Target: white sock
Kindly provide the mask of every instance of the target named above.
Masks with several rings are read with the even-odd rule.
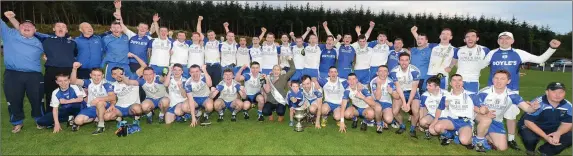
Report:
[[[68,121],[72,120],[72,119],[75,117],[71,115],[68,117]]]
[[[134,116],[135,121],[136,120],[139,120],[140,118],[140,116]]]
[[[508,134],[508,141],[513,141],[515,137],[514,134]]]
[[[117,121],[119,122],[122,121],[122,117],[117,117],[116,120]]]
[[[98,127],[105,127],[105,123],[102,119],[102,121],[98,121]]]
[[[162,112],[160,112],[159,117],[164,117],[164,113]]]
[[[147,113],[146,117],[147,116],[148,117],[152,117],[153,114],[154,113],[151,112]]]
[[[220,116],[223,116],[224,114],[224,110],[221,110],[218,112]]]
[[[233,111],[232,114],[233,116],[237,114],[237,112]]]

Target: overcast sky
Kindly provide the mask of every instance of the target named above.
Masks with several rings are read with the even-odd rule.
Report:
[[[356,6],[358,9],[362,4],[366,10],[369,6],[372,11],[378,11],[382,9],[389,11],[395,11],[398,13],[413,13],[424,12],[437,14],[441,12],[443,14],[448,14],[452,16],[457,13],[459,15],[481,16],[501,18],[503,20],[510,20],[514,15],[519,22],[525,21],[538,26],[547,25],[552,30],[557,33],[566,33],[572,31],[572,1],[505,1],[501,2],[495,1],[473,1],[469,2],[461,1],[440,1],[436,2],[422,1],[250,1],[248,3],[264,3],[276,6],[284,6],[286,3],[296,5],[310,3],[311,6],[323,4],[325,8],[341,9],[342,10]]]

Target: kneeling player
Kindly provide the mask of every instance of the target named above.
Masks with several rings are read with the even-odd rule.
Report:
[[[287,94],[287,99],[289,107],[290,107],[289,116],[290,119],[289,126],[294,126],[294,120],[293,120],[295,109],[296,108],[302,107],[304,103],[303,102],[304,97],[301,91],[300,90],[300,82],[298,81],[292,81],[290,85],[290,89],[291,88]]]
[[[431,76],[433,77],[428,78],[426,82],[427,86],[427,92],[424,92],[420,98],[420,114],[421,118],[420,119],[419,126],[425,129],[426,135],[426,139],[430,139],[432,135],[438,135],[434,130],[435,124],[440,120],[447,119],[447,111],[441,111],[445,106],[445,100],[447,91],[440,89],[440,79],[435,76]]]
[[[321,128],[320,124],[319,124],[322,111],[321,112],[322,98],[322,93],[318,84],[312,81],[310,76],[306,75],[305,74],[302,78],[301,77],[303,89],[302,87],[302,92],[305,99],[304,100],[304,105],[308,107],[309,107],[309,111],[311,115],[314,119],[315,128]]]
[[[169,124],[187,113],[191,114],[189,106],[187,103],[187,95],[184,88],[184,85],[187,80],[183,75],[183,66],[180,64],[174,64],[169,70],[168,75],[165,79],[163,83],[169,89],[168,96],[168,102],[169,106],[165,114],[165,124]],[[161,119],[161,113],[160,115],[160,121]]]
[[[243,101],[245,105],[251,106],[252,103],[258,105],[258,121],[264,121],[264,116],[263,118],[262,110],[264,106],[265,100],[264,96],[261,93],[261,89],[263,85],[261,82],[261,80],[265,75],[260,73],[260,66],[258,62],[252,62],[251,64],[250,73],[240,74],[244,70],[248,67],[244,66],[236,73],[235,78],[236,81],[244,81],[245,88],[247,96],[247,99]],[[244,112],[244,119],[249,119],[248,110],[247,108]]]
[[[165,96],[167,95],[166,88],[163,82],[167,78],[156,75],[152,67],[145,67],[147,66],[143,60],[142,60],[136,55],[129,53],[129,57],[132,57],[136,59],[140,65],[140,69],[135,72],[139,78],[138,77],[137,81],[130,80],[129,83],[139,85],[144,91],[146,95],[146,99],[141,103],[142,114],[147,114],[147,123],[150,124],[152,123],[153,110],[156,108],[160,108],[161,112],[159,115],[160,123],[164,121],[163,117],[165,113],[169,107],[169,98]],[[166,73],[169,75],[171,73]],[[168,71],[171,72],[171,70]]]
[[[71,74],[71,83],[76,85],[80,85],[88,89],[87,107],[81,110],[75,118],[74,123],[79,126],[92,122],[97,116],[98,120],[97,129],[91,134],[96,135],[103,132],[105,128],[104,114],[108,108],[111,102],[115,102],[116,96],[113,90],[113,86],[103,80],[103,70],[96,68],[92,69],[89,80],[77,79],[77,69],[82,65],[78,62],[74,62]],[[76,131],[77,129],[72,129],[72,131]]]
[[[105,121],[115,120],[122,121],[121,117],[133,116],[135,120],[134,119],[134,124],[138,124],[139,117],[142,113],[142,109],[140,104],[139,93],[139,89],[137,81],[133,80],[131,82],[128,77],[124,75],[124,70],[120,67],[114,67],[112,70],[112,76],[116,81],[112,83],[114,92],[117,96],[117,102],[111,105],[104,115]],[[139,69],[140,72],[143,69]]]
[[[234,81],[233,74],[233,69],[225,69],[223,75],[223,80],[216,87],[211,89],[211,98],[214,98],[219,93],[219,98],[214,101],[214,108],[219,114],[218,122],[222,122],[224,114],[225,109],[229,109],[232,113],[231,121],[236,122],[236,115],[239,111],[248,109],[250,107],[244,104],[238,97],[239,94],[242,98],[246,98],[245,89],[238,82]]]
[[[452,139],[454,132],[458,132],[458,139],[461,144],[467,147],[471,147],[472,133],[472,121],[474,117],[474,112],[479,112],[480,110],[485,113],[485,107],[480,108],[481,102],[476,94],[463,88],[464,82],[462,76],[458,74],[451,75],[451,80],[450,84],[452,87],[452,91],[446,95],[446,105],[444,109],[441,109],[442,111],[447,109],[449,115],[448,120],[440,120],[435,124],[434,128],[435,132],[442,135],[442,145],[448,145],[447,140]]]
[[[77,130],[77,125],[73,124],[73,118],[69,118],[77,115],[83,106],[83,98],[86,96],[83,90],[82,90],[76,85],[70,85],[69,75],[63,73],[56,75],[56,83],[60,86],[52,92],[52,99],[49,106],[53,107],[52,111],[39,118],[36,122],[37,122],[38,126],[45,127],[54,125],[53,133],[57,133],[61,130],[60,121],[64,120],[69,122],[69,124],[72,124],[72,130]]]
[[[189,70],[190,70],[191,77],[185,82],[184,86],[187,96],[187,102],[190,107],[192,122],[192,126],[197,123],[195,117],[200,117],[194,115],[200,115],[195,113],[196,108],[203,107],[205,111],[201,123],[202,126],[212,124],[209,120],[210,113],[213,111],[213,100],[209,96],[210,92],[209,88],[213,85],[212,84],[210,76],[207,72],[202,73],[200,67],[197,65],[192,65]],[[206,72],[206,65],[203,65],[202,70]]]
[[[336,120],[338,125],[340,124],[339,120],[341,120],[344,116],[344,111],[345,107],[340,107],[342,102],[342,98],[345,90],[348,86],[348,82],[344,79],[338,77],[338,72],[336,67],[330,66],[328,73],[328,78],[320,78],[318,81],[324,91],[325,102],[322,105],[322,119],[321,126],[324,127],[326,126],[327,116],[332,113],[334,120]]]
[[[352,103],[353,107],[348,107],[345,111],[345,119],[352,119],[353,123],[352,124],[352,128],[357,128],[357,117],[364,117],[364,118],[361,124],[361,130],[366,132],[367,126],[373,120],[375,115],[374,108],[379,107],[381,105],[376,105],[371,95],[368,91],[366,87],[362,86],[358,80],[357,76],[353,73],[348,75],[348,81],[349,85],[347,89],[345,90],[342,102],[342,107],[346,106],[349,101]]]
[[[381,107],[377,107],[380,109],[375,109],[376,118],[377,126],[377,132],[381,134],[383,129],[382,118],[386,125],[391,124],[393,120],[394,116],[393,112],[392,101],[394,99],[399,99],[399,95],[402,91],[398,91],[393,82],[388,76],[389,72],[387,66],[382,65],[377,68],[376,76],[370,82],[370,86],[373,96],[375,100]]]
[[[415,128],[418,122],[419,117],[420,99],[419,101],[418,85],[420,77],[420,70],[416,67],[410,64],[410,55],[407,53],[401,53],[398,58],[399,58],[399,66],[398,66],[391,70],[390,76],[394,82],[397,88],[401,88],[403,92],[400,96],[402,102],[397,102],[397,99],[393,105],[393,110],[397,121],[400,125],[400,129],[395,133],[400,134],[405,131],[405,126],[402,120],[401,115],[397,109],[401,107],[405,112],[412,111],[410,131],[410,136],[416,137]]]

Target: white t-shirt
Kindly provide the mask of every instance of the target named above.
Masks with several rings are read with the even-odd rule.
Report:
[[[237,63],[237,67],[239,67],[246,64],[248,66],[250,65],[251,61],[248,47],[239,47],[237,48],[236,59]]]
[[[473,111],[474,106],[480,106],[481,102],[479,98],[475,93],[465,90],[460,94],[458,95],[453,95],[453,91],[448,94],[446,94],[446,105],[447,105],[446,109],[448,110],[450,117],[454,118],[455,119],[460,117],[464,117],[472,119],[474,118],[474,109]]]
[[[195,98],[204,98],[209,96],[210,92],[209,86],[207,85],[206,80],[204,74],[201,74],[200,80],[199,81],[195,81],[191,78],[187,79],[187,80],[185,83],[184,89],[186,90],[186,93],[192,93],[194,99]]]
[[[370,66],[375,67],[377,67],[381,65],[386,65],[388,59],[390,48],[387,44],[378,44],[378,43],[377,39],[376,41],[370,42],[370,44],[375,44],[374,46],[370,46],[372,49],[372,57],[370,62]]]
[[[313,69],[319,69],[320,64],[321,52],[322,52],[320,47],[318,44],[314,45],[315,46],[308,44],[310,45],[306,46],[304,50],[305,54],[305,63],[304,67],[306,68]],[[296,64],[295,65],[296,67]]]
[[[187,66],[189,67],[194,64],[201,66],[205,64],[205,55],[204,48],[202,45],[198,44],[191,44],[189,47],[189,54]]]
[[[139,92],[139,88],[138,86],[128,85],[124,83],[120,83],[116,81],[111,84],[114,86],[114,93],[115,93],[117,97],[117,101],[116,106],[124,108],[126,108],[132,105],[133,104],[137,104],[141,103],[140,101]]]
[[[278,48],[279,47],[274,44],[269,45],[265,44],[263,44],[262,49],[263,58],[262,63],[260,62],[262,70],[263,69],[272,69],[274,65],[278,65],[278,55],[279,53]]]
[[[432,115],[434,117],[436,116],[435,112],[436,114],[437,109],[443,110],[444,106],[445,108],[445,103],[446,95],[449,94],[447,91],[440,89],[439,93],[436,95],[430,94],[429,90],[425,92],[420,96],[420,107],[426,107],[428,111],[428,114]],[[448,111],[442,111],[440,117],[448,117]]]
[[[152,81],[151,83],[147,83],[144,78],[139,78],[138,80],[139,84],[145,92],[147,98],[158,99],[166,96],[167,95],[166,88],[163,83],[159,82],[160,76],[156,75]]]
[[[480,72],[482,68],[482,67],[481,63],[489,51],[487,48],[479,45],[477,45],[472,48],[465,46],[460,47],[456,55],[455,53],[453,58],[458,59],[458,64],[457,62],[458,69],[456,73],[461,75],[463,76],[463,80],[467,82],[479,82]]]
[[[77,98],[82,98],[86,96],[85,92],[76,85],[70,85],[68,89],[65,91],[63,91],[59,88],[58,88],[53,91],[51,96],[52,96],[50,104],[50,106],[54,108],[55,110],[60,104],[60,99],[64,99],[69,100]]]
[[[169,94],[168,92],[170,103],[170,107],[172,107],[178,104],[179,103],[183,102],[187,99],[185,96],[181,95],[181,89],[180,87],[173,76],[171,76],[170,79],[171,79],[170,82],[168,89],[169,89]],[[183,86],[187,80],[187,79],[182,76],[181,78],[182,84]]]
[[[408,91],[412,90],[412,85],[414,81],[418,81],[420,76],[420,70],[416,67],[410,64],[406,70],[402,70],[401,66],[397,66],[393,69],[391,71],[389,76],[394,82],[398,82],[399,83],[402,90],[403,91]]]
[[[281,68],[287,67],[291,67],[290,66],[288,62],[288,56],[293,56],[293,53],[290,44],[284,45],[286,44],[284,44],[280,46],[280,64]]]
[[[247,96],[248,95],[254,95],[260,92],[262,85],[260,82],[261,73],[260,75],[259,73],[256,77],[251,73],[247,73],[243,74],[244,78],[245,78],[244,83]]]
[[[156,38],[151,40],[151,44],[148,44],[149,48],[151,48],[151,54],[150,65],[155,65],[163,67],[165,67],[169,66],[170,60],[170,51],[173,45],[173,41],[170,39],[164,39]]]
[[[84,81],[83,88],[87,88],[88,90],[88,97],[87,104],[88,106],[92,106],[91,103],[92,100],[99,97],[104,97],[108,96],[108,93],[113,93],[114,90],[113,89],[114,87],[110,84],[103,80],[98,84],[92,83],[94,82],[90,79],[84,79]]]
[[[171,62],[170,60],[171,65],[178,63],[180,64],[185,65],[188,63],[189,55],[190,48],[189,47],[191,43],[191,41],[187,40],[183,42],[178,41],[180,40],[175,40],[174,42],[173,40],[173,45],[172,50],[173,54],[171,56]]]
[[[250,60],[253,62],[257,62],[262,65],[263,58],[262,47],[255,47],[253,46],[249,48],[249,52],[251,56],[252,59]]]
[[[208,41],[204,43],[205,45],[205,63],[220,63],[220,57],[219,46],[220,42],[218,40],[214,40],[212,41]]]
[[[445,71],[445,67],[446,68],[450,65],[455,52],[457,52],[458,48],[456,48],[450,45],[444,46],[440,44],[439,45],[433,48],[431,54],[428,69],[427,75],[438,75],[436,74],[441,73],[448,77],[449,73]]]
[[[359,46],[355,48],[356,52],[356,62],[354,68],[355,70],[359,70],[370,69],[370,65],[372,57],[372,48],[366,46],[363,48],[362,48]]]
[[[377,89],[379,89],[377,85],[378,76],[376,76],[370,81],[370,85],[371,91],[373,95],[374,99],[380,102],[392,103],[392,98],[390,94],[390,92],[394,91],[396,88],[394,83],[395,82],[391,80],[388,76],[381,86],[381,94],[382,94],[380,99],[376,99],[376,95],[373,94],[376,94]],[[388,88],[389,86],[392,90],[389,91]]]
[[[233,64],[237,65],[236,58],[237,48],[237,44],[235,43],[222,42],[220,46],[221,56],[221,66],[227,66]]]
[[[293,59],[296,69],[304,69],[305,65],[305,57],[306,56],[302,55],[302,51],[303,51],[305,47],[298,47],[295,45],[296,46],[292,46],[293,58]]]
[[[348,84],[346,80],[342,78],[337,78],[336,82],[332,82],[331,83],[330,78],[322,78],[318,80],[318,81],[322,88],[324,92],[325,102],[328,102],[333,104],[340,105],[342,102],[342,98],[344,94],[344,92],[348,86]]]
[[[220,93],[219,98],[226,102],[231,102],[236,99],[237,99],[240,88],[240,84],[237,82],[233,80],[231,83],[231,85],[227,85],[223,79],[216,87],[216,88],[219,92]]]

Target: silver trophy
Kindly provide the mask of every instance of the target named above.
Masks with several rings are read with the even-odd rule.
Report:
[[[305,109],[298,107],[300,108],[295,108],[294,118],[296,122],[295,126],[294,127],[294,131],[298,132],[302,132],[304,129],[304,125],[303,127],[302,121],[305,117],[305,113],[306,113]]]

